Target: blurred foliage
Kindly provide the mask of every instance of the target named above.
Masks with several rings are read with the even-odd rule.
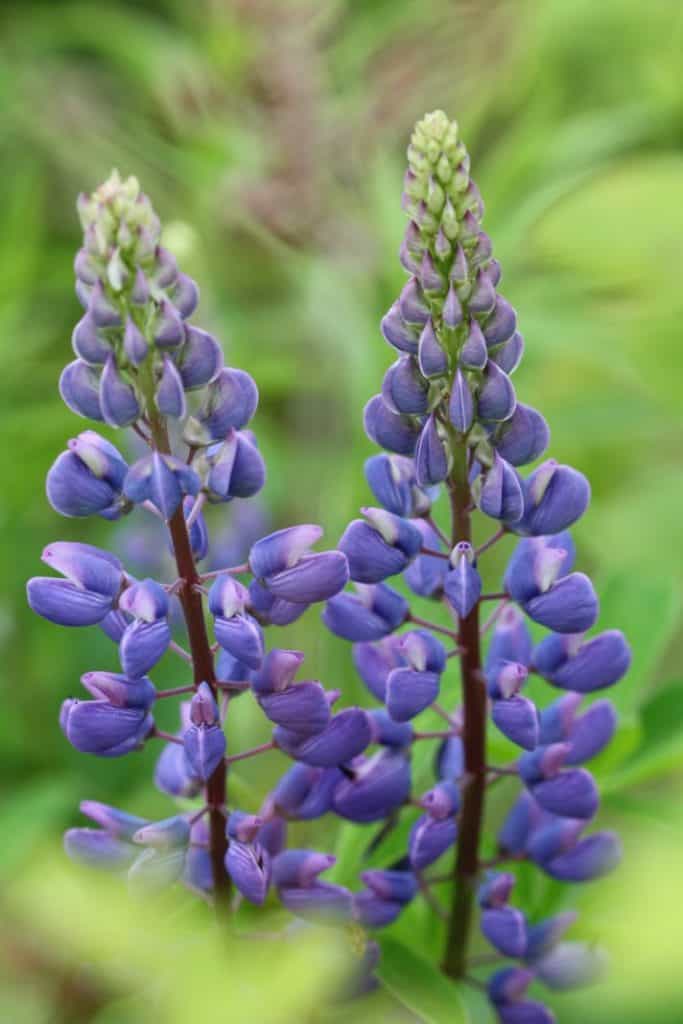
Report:
[[[88,760],[68,749],[56,725],[56,709],[88,668],[114,668],[114,650],[99,632],[54,630],[26,613],[23,581],[38,570],[40,548],[57,536],[103,542],[106,524],[59,522],[44,500],[43,476],[67,437],[81,426],[59,401],[55,385],[78,313],[70,265],[79,240],[74,197],[106,176],[112,166],[138,175],[167,224],[167,242],[202,286],[201,323],[224,340],[227,359],[253,373],[262,393],[256,428],[269,462],[266,512],[275,525],[318,520],[332,542],[367,494],[360,467],[371,447],[362,432],[361,410],[392,357],[376,326],[404,279],[395,255],[404,225],[399,203],[404,148],[414,118],[439,105],[459,118],[488,211],[486,225],[503,265],[505,293],[518,309],[528,353],[514,381],[522,398],[544,409],[553,430],[552,455],[580,466],[591,478],[595,501],[577,531],[582,562],[597,578],[604,605],[600,626],[623,626],[635,647],[634,670],[614,695],[623,717],[620,735],[598,766],[604,797],[602,821],[625,831],[629,856],[606,900],[602,886],[570,892],[520,867],[524,901],[538,913],[561,904],[581,904],[583,934],[615,942],[615,994],[559,997],[561,1022],[646,1020],[645,992],[656,990],[662,1022],[678,981],[669,953],[675,948],[677,864],[668,822],[680,816],[679,786],[683,770],[680,581],[683,558],[682,291],[673,280],[683,256],[683,7],[675,0],[542,0],[327,0],[101,0],[97,3],[21,0],[0,7],[0,151],[3,171],[0,216],[0,421],[3,437],[0,554],[4,568],[0,615],[5,701],[0,723],[0,877],[21,892],[0,942],[9,956],[0,973],[2,1019],[20,1023],[92,1020],[105,1024],[152,1019],[143,1008],[116,1004],[94,1014],[72,997],[59,964],[91,947],[99,920],[103,954],[148,962],[138,946],[116,946],[121,907],[112,893],[97,897],[97,919],[86,914],[94,895],[53,860],[37,875],[27,873],[27,857],[75,818],[81,797],[122,802],[138,813],[163,814],[166,803],[150,786],[154,750],[113,763]],[[326,970],[312,978],[321,950],[265,964],[257,1012],[246,955],[231,947],[230,980],[245,972],[244,1011],[215,1019],[308,1021]],[[281,636],[307,652],[307,674],[343,689],[345,701],[366,700],[352,671],[348,645],[321,631],[315,610]],[[383,979],[400,1004],[402,979],[421,969],[400,964],[412,947],[437,961],[442,929],[418,900],[392,928]],[[329,821],[315,841],[344,854],[338,876],[354,879],[368,834]],[[403,1012],[382,993],[368,1001],[368,1019],[440,1019],[431,987],[424,1005],[414,985]],[[254,808],[281,762],[269,755],[255,778],[252,767],[234,773],[240,803]],[[231,990],[219,962],[199,972],[177,1005],[185,1011],[201,983],[224,1000]],[[263,722],[239,701],[230,727],[244,746],[263,737]],[[387,864],[404,843],[409,816],[375,855]],[[492,822],[502,814],[511,792],[502,784],[491,803]],[[168,686],[182,680],[182,668],[167,658],[162,667]],[[667,841],[649,861],[638,836]],[[476,1022],[487,1018],[470,991],[461,995]],[[503,544],[490,555],[493,579],[507,555]],[[177,1019],[160,989],[161,1020]],[[429,769],[427,749],[415,764],[418,777]],[[637,918],[638,944],[622,939]],[[64,924],[75,916],[83,925],[68,937]],[[491,756],[510,751],[494,736]],[[278,986],[273,1006],[264,989]]]

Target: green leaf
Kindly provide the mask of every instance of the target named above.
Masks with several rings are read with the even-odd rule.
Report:
[[[641,713],[642,735],[641,743],[635,755],[621,766],[620,770],[608,778],[602,788],[606,794],[617,793],[625,788],[643,783],[683,767],[683,680],[667,685],[656,693],[644,706]]]
[[[632,648],[633,660],[628,675],[610,691],[610,698],[621,713],[632,712],[642,705],[653,687],[655,670],[677,626],[680,608],[680,593],[671,579],[664,576],[636,574],[626,570],[611,576],[600,590],[601,598],[600,629],[618,628],[623,630]]]
[[[383,983],[401,1003],[427,1024],[466,1024],[469,1018],[461,996],[460,986],[446,978],[435,965],[426,960],[420,955],[395,940],[385,939],[382,943],[382,956],[376,972]]]

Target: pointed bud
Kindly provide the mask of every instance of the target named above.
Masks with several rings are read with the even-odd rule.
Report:
[[[408,616],[408,605],[404,597],[396,591],[382,583],[375,586],[357,586],[357,595],[343,593],[328,601],[322,617],[325,624],[333,633],[353,642],[378,640],[393,632]]]
[[[214,379],[223,367],[223,356],[221,348],[217,341],[208,333],[192,325],[186,324],[184,330],[185,341],[176,359],[183,386],[187,390],[192,390],[204,386]]]
[[[111,351],[110,345],[100,335],[91,313],[87,312],[76,325],[72,335],[72,347],[77,357],[91,365],[104,365]]]
[[[270,721],[302,737],[312,736],[323,731],[330,721],[330,712],[324,689],[319,682],[306,681],[269,693],[260,694],[258,699],[261,709]]]
[[[474,413],[472,394],[465,376],[459,368],[454,376],[449,404],[449,418],[456,431],[462,434],[467,433],[472,425]]]
[[[618,836],[612,832],[598,832],[583,838],[570,850],[544,864],[543,868],[551,877],[561,881],[578,882],[588,881],[602,876],[614,869],[621,859],[622,851]]]
[[[451,817],[439,821],[426,814],[417,820],[411,830],[409,840],[409,852],[410,864],[415,871],[421,871],[433,863],[456,842],[458,830],[455,818]]]
[[[168,356],[164,356],[161,376],[155,394],[156,405],[160,413],[165,416],[180,419],[186,415],[186,406],[182,380],[177,368]]]
[[[516,399],[514,388],[506,374],[493,362],[489,360],[484,371],[484,380],[478,396],[477,411],[480,418],[485,421],[504,421],[510,419],[515,411]]]
[[[515,744],[527,750],[532,750],[537,746],[539,734],[538,713],[532,701],[522,696],[514,696],[508,699],[494,701],[492,709],[492,717],[495,724],[504,735]]]
[[[427,379],[444,375],[448,369],[448,357],[439,342],[434,329],[431,318],[426,324],[420,336],[418,352],[418,358],[420,370],[423,376]]]
[[[502,954],[507,957],[518,958],[524,955],[526,943],[525,922],[524,915],[515,908],[509,906],[496,909],[484,909],[481,916],[481,930],[488,941]]]
[[[334,767],[351,759],[361,753],[370,743],[372,736],[369,720],[365,711],[359,708],[348,708],[335,715],[324,730],[315,736],[303,739],[298,735],[278,727],[274,733],[274,740],[283,751],[303,763],[317,767]]]
[[[123,340],[124,350],[127,358],[133,366],[139,366],[146,358],[149,348],[148,342],[131,317],[127,317]]]
[[[66,365],[60,376],[59,385],[60,394],[67,407],[80,416],[98,421],[102,421],[104,417],[101,406],[100,395],[100,378],[93,368],[80,358]]]
[[[444,325],[449,329],[453,330],[459,326],[463,319],[463,312],[462,307],[453,283],[451,283],[443,307],[442,313]]]
[[[515,469],[495,452],[492,466],[485,472],[481,486],[478,503],[480,509],[484,514],[509,524],[516,524],[521,518],[524,508],[523,489]]]
[[[528,406],[517,403],[512,417],[503,424],[495,441],[496,448],[501,456],[514,466],[521,466],[533,461],[542,455],[549,443],[550,435],[548,425],[540,413]]]
[[[492,312],[485,322],[483,330],[488,348],[491,349],[505,342],[514,334],[516,327],[516,314],[513,308],[502,296],[498,295]]]
[[[380,327],[383,336],[390,345],[400,351],[416,354],[418,345],[418,335],[415,328],[405,321],[402,316],[399,302],[397,301],[382,319]]]
[[[513,373],[520,364],[524,351],[524,341],[522,335],[516,330],[511,338],[502,345],[493,350],[490,354],[490,359],[504,372],[509,375]]]
[[[474,318],[469,322],[469,328],[468,333],[459,355],[459,363],[465,369],[483,370],[487,364],[488,357],[485,339],[478,323]]]
[[[403,804],[410,794],[411,774],[409,761],[403,753],[385,749],[358,765],[354,762],[353,777],[343,777],[335,788],[333,796],[333,809],[336,814],[348,820],[359,823],[366,823],[383,820]]]
[[[370,399],[364,410],[364,425],[365,431],[369,438],[381,447],[398,454],[407,455],[413,455],[418,435],[418,429],[413,420],[405,416],[397,414],[387,407],[381,396],[377,395]]]
[[[110,354],[104,367],[100,381],[100,399],[102,414],[108,424],[119,427],[129,425],[137,420],[141,414],[141,408],[134,387],[123,379],[119,371],[114,355]]]
[[[413,356],[407,355],[402,357],[389,368],[384,377],[382,388],[382,398],[389,409],[396,413],[419,415],[426,412],[428,403],[428,386],[421,375]]]
[[[405,323],[420,326],[424,325],[429,320],[430,314],[429,307],[419,283],[415,277],[411,277],[404,287],[399,298],[399,308],[401,317]]]
[[[474,564],[474,552],[469,542],[459,542],[453,550],[451,557],[452,570],[446,575],[444,583],[444,590],[448,601],[455,610],[460,618],[467,618],[479,599],[482,589],[482,583],[481,578]]]

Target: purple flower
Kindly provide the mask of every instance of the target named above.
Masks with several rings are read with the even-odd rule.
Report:
[[[129,467],[116,448],[94,431],[85,431],[69,442],[67,451],[59,456],[48,472],[46,487],[48,500],[56,511],[67,517],[82,517],[97,513],[106,519],[117,519],[126,509],[126,502],[122,495],[123,483]]]
[[[329,551],[318,554],[309,554],[309,549],[322,535],[322,528],[312,525],[303,525],[280,530],[260,540],[252,546],[249,556],[250,569],[260,582],[274,597],[297,604],[306,604],[329,599],[342,590],[349,578],[347,561],[342,551]]]
[[[380,395],[376,395],[366,404],[364,412],[364,424],[366,433],[370,439],[380,446],[394,453],[407,456],[412,455],[415,449],[419,429],[413,419],[405,415],[396,413],[387,406]]]
[[[30,580],[27,586],[28,602],[33,611],[56,624],[68,626],[78,626],[91,625],[99,622],[114,608],[123,580],[123,570],[117,558],[107,552],[86,544],[71,542],[55,542],[44,549],[42,559],[47,565],[62,573],[66,579],[61,580],[49,577],[37,577]]]
[[[428,814],[418,819],[411,829],[409,840],[409,856],[411,866],[417,871],[421,871],[433,863],[454,844],[457,838],[458,831],[456,822],[454,818],[439,820]]]
[[[444,586],[445,595],[450,604],[461,618],[466,618],[478,601],[482,590],[482,583],[481,578],[476,568],[476,562],[473,548],[468,542],[462,541],[455,545],[450,557],[451,570],[445,575]]]
[[[332,808],[339,816],[355,822],[364,823],[381,820],[403,804],[410,792],[411,774],[409,761],[402,753],[384,749],[368,759],[359,757],[350,764],[348,776],[342,777],[334,790]]]
[[[124,493],[135,505],[149,500],[158,510],[165,520],[170,520],[186,494],[196,496],[200,488],[200,482],[196,473],[182,461],[173,456],[156,452],[139,460],[129,469],[124,482]]]
[[[271,862],[268,853],[258,842],[246,843],[231,839],[225,859],[226,868],[236,887],[243,896],[250,902],[256,905],[262,905],[265,900],[270,883],[271,875]]]
[[[533,535],[554,534],[566,529],[582,516],[588,505],[590,498],[590,487],[584,475],[569,466],[561,465],[551,459],[539,466],[524,483],[524,513],[515,523],[514,528],[516,532]]]
[[[356,594],[342,593],[328,601],[322,616],[323,621],[329,630],[342,638],[352,641],[369,641],[378,640],[393,632],[406,618],[408,613],[408,604],[403,596],[384,584],[370,585],[355,584]]]
[[[412,523],[382,509],[364,508],[363,513],[368,521],[354,520],[347,528],[339,542],[339,549],[347,557],[350,576],[354,581],[364,583],[377,583],[402,571],[422,547],[422,534]]]
[[[80,752],[95,754],[102,757],[118,757],[140,747],[153,727],[153,719],[144,708],[115,706],[107,700],[81,701],[71,698],[64,701],[60,713],[60,725],[68,741]]]

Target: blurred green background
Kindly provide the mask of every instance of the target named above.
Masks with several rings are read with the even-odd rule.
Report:
[[[73,974],[83,950],[62,946],[63,935],[98,900],[78,891],[68,923],[69,886],[80,884],[51,862],[55,886],[44,885],[43,848],[77,818],[80,798],[119,802],[139,813],[164,816],[169,805],[150,786],[155,750],[111,763],[85,758],[69,749],[57,727],[57,708],[88,668],[115,668],[115,651],[98,631],[65,632],[28,615],[24,580],[40,571],[39,552],[51,539],[76,538],[106,543],[107,524],[60,522],[44,498],[44,474],[67,438],[83,427],[61,404],[55,386],[80,309],[72,291],[72,259],[80,240],[74,198],[107,176],[112,166],[137,175],[167,226],[166,242],[203,288],[199,322],[223,340],[227,361],[250,371],[262,397],[254,426],[270,465],[261,511],[277,527],[304,520],[323,523],[330,544],[367,496],[361,464],[372,448],[362,432],[361,411],[393,357],[377,326],[405,278],[396,256],[404,224],[400,201],[405,146],[414,120],[437,106],[458,118],[487,207],[485,224],[504,269],[503,291],[517,308],[528,350],[514,381],[522,399],[542,408],[552,427],[551,454],[587,472],[595,492],[590,512],[576,530],[582,566],[594,575],[603,599],[600,626],[622,626],[635,646],[634,668],[614,695],[623,719],[619,738],[598,769],[605,799],[601,823],[622,829],[631,865],[658,862],[665,873],[624,874],[605,913],[597,887],[566,894],[549,885],[529,895],[538,912],[562,902],[586,906],[582,935],[600,940],[606,917],[621,939],[649,903],[648,886],[672,885],[683,773],[683,625],[679,603],[683,550],[683,290],[675,283],[683,263],[683,9],[677,0],[519,0],[193,0],[25,2],[0,7],[0,332],[1,516],[3,713],[0,717],[0,916],[0,1004],[3,1020],[28,1024],[148,1020],[143,1009],[111,1010],[106,993],[126,989],[125,974],[83,985]],[[307,674],[344,689],[344,701],[365,700],[351,668],[349,646],[322,632],[315,609],[277,640],[307,650]],[[661,1020],[679,1020],[672,966],[673,934],[650,921],[641,994],[661,993]],[[598,990],[553,1001],[562,1022],[650,1019],[618,985],[611,1001]],[[281,983],[304,1002],[265,999],[261,1020],[311,1020],[317,993],[297,964]],[[275,757],[256,772],[235,773],[241,804],[253,809],[282,763]],[[349,878],[357,868],[353,837],[330,821],[314,831],[317,845],[346,850]],[[232,750],[263,739],[263,721],[236,704]],[[462,1020],[419,1007],[419,998],[404,1011],[385,1001],[371,1011],[393,1020]],[[416,911],[396,937],[437,945],[429,921]],[[161,673],[167,686],[182,681],[182,671],[167,657]],[[257,1020],[248,1003],[215,1020]],[[639,977],[637,960],[616,970],[616,979]],[[205,983],[230,988],[230,976],[220,971]],[[671,904],[662,897],[652,904],[666,918]],[[499,570],[506,552],[490,557]]]

